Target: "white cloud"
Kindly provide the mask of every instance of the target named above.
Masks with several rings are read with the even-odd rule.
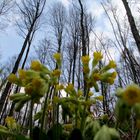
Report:
[[[87,2],[88,13],[89,12],[94,16],[97,18],[101,18],[102,14],[103,16],[104,11],[99,2],[90,0]]]
[[[58,0],[61,1],[63,5],[67,7],[69,4],[70,3],[69,0]]]

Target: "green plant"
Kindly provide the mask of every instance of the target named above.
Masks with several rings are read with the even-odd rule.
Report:
[[[52,71],[43,65],[38,61],[32,61],[31,65],[29,70],[19,70],[17,75],[11,74],[8,78],[9,81],[19,86],[24,87],[25,93],[17,93],[10,96],[10,98],[15,104],[15,110],[20,111],[24,105],[28,102],[30,102],[30,123],[29,127],[30,131],[30,139],[34,138],[33,127],[33,121],[39,120],[40,124],[40,128],[35,129],[39,131],[38,137],[41,139],[42,135],[47,138],[47,134],[44,133],[44,129],[47,122],[48,111],[53,113],[51,129],[48,130],[48,134],[53,133],[53,138],[60,140],[59,139],[63,136],[67,138],[72,134],[73,130],[80,131],[84,139],[91,140],[107,139],[109,140],[120,139],[120,136],[118,130],[122,128],[121,122],[123,123],[130,117],[135,113],[136,119],[133,125],[137,124],[136,125],[138,130],[136,136],[136,140],[139,136],[140,116],[140,110],[139,112],[140,104],[140,90],[139,86],[135,85],[131,85],[124,89],[118,89],[116,96],[118,97],[115,110],[116,118],[115,124],[114,124],[111,129],[108,125],[107,127],[109,119],[107,115],[95,118],[90,111],[90,107],[98,101],[101,101],[105,98],[101,95],[93,96],[93,88],[97,93],[100,89],[99,82],[107,83],[111,86],[113,84],[117,74],[115,70],[116,66],[115,62],[111,60],[108,64],[101,68],[100,69],[97,67],[99,63],[103,58],[102,52],[94,52],[92,60],[89,56],[83,56],[82,59],[83,69],[86,86],[86,93],[84,96],[83,90],[76,90],[74,86],[70,83],[66,85],[60,84],[59,80],[61,73],[61,55],[58,53],[54,55],[58,68]],[[0,126],[0,133],[6,135],[17,138],[18,137],[23,137],[19,130],[23,128],[19,126],[13,118],[8,117],[6,120],[7,126]],[[43,98],[43,106],[40,111],[37,112],[33,119],[33,113],[34,103],[39,104]],[[61,106],[63,111],[62,113],[64,124],[59,125],[59,106]],[[69,95],[66,97],[60,98],[58,93],[62,91]],[[52,95],[52,99],[48,99],[50,94]],[[67,116],[70,116],[68,121]],[[89,65],[91,61],[92,66]],[[69,122],[66,125],[65,122]],[[25,136],[24,139],[28,139]]]

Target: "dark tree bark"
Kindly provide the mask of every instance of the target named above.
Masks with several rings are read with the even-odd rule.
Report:
[[[84,20],[84,8],[82,3],[81,0],[78,0],[80,7],[80,12],[81,10],[80,16],[80,20],[81,30],[81,34],[82,48],[82,56],[85,56],[87,53],[86,44],[85,37],[85,33]],[[83,78],[84,82],[83,80],[84,84],[84,96],[85,96],[87,91],[87,87],[86,82],[85,75],[83,72]]]
[[[140,53],[140,39],[139,32],[136,26],[135,21],[130,8],[128,4],[127,0],[122,0],[123,4],[125,8],[128,19],[131,29],[132,33],[136,43],[139,53]]]

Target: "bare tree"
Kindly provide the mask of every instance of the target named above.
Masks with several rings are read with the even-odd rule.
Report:
[[[40,19],[45,6],[46,0],[22,0],[21,2],[21,6],[18,5],[19,11],[23,20],[22,22],[24,23],[23,26],[24,24],[23,28],[20,28],[24,34],[25,39],[23,45],[16,61],[13,68],[12,73],[16,73],[18,69],[22,58],[25,51],[28,45],[29,46],[30,46],[35,33],[38,28],[39,22],[40,24]],[[11,83],[8,82],[6,85],[5,89],[2,94],[0,101],[0,114],[2,111],[2,109],[4,105],[5,101],[6,98],[9,93],[9,90],[11,86]],[[26,33],[25,30],[22,29],[26,29]]]
[[[52,70],[55,68],[55,62],[53,58],[53,53],[54,55],[55,51],[50,40],[46,38],[45,38],[41,40],[40,40],[37,46],[33,47],[35,48],[35,59],[36,57],[39,61],[40,59],[40,62]]]
[[[122,0],[123,4],[125,8],[128,19],[131,29],[132,33],[136,43],[139,53],[140,53],[140,37],[139,32],[136,25],[135,21],[130,8],[128,4],[127,0]]]
[[[59,52],[60,54],[61,50],[64,32],[66,21],[66,10],[62,3],[60,2],[56,2],[58,3],[54,3],[54,5],[51,5],[53,6],[49,9],[50,11],[49,18],[50,22],[50,26],[51,26],[54,32],[54,35],[57,40],[57,45],[58,49],[57,47],[57,52]]]
[[[1,16],[7,14],[10,9],[11,9],[13,2],[13,0],[1,0],[0,3],[0,14]]]
[[[116,44],[121,52],[120,52],[123,56],[123,58],[126,63],[127,69],[126,67],[127,71],[127,72],[131,73],[129,77],[131,77],[131,80],[138,84],[139,82],[139,72],[136,70],[139,65],[133,53],[130,53],[131,48],[132,44],[131,47],[129,44],[132,42],[133,38],[131,38],[131,34],[129,29],[129,25],[126,22],[126,20],[124,16],[124,20],[120,22],[118,15],[117,17],[116,6],[115,8],[112,4],[108,3],[109,9],[109,11],[107,11],[107,9],[103,3],[102,4],[102,5],[109,20],[111,24],[115,38],[117,44]],[[113,18],[111,20],[110,14],[111,14]],[[123,21],[124,25],[122,23]],[[133,50],[135,50],[134,48]]]
[[[75,80],[76,65],[77,61],[77,56],[78,52],[80,45],[79,47],[80,41],[80,24],[79,20],[80,22],[79,10],[75,9],[73,5],[69,11],[68,30],[67,28],[68,32],[68,36],[69,44],[68,42],[69,52],[67,53],[71,54],[68,56],[72,57],[68,60],[70,60],[70,65],[72,65],[72,67],[70,67],[70,71],[72,72],[72,80],[71,78],[73,85]]]
[[[8,22],[7,22],[9,15],[10,17],[9,13],[11,13],[11,9],[13,8],[15,4],[15,0],[1,0],[0,3],[0,30],[6,29],[4,28],[7,26]]]

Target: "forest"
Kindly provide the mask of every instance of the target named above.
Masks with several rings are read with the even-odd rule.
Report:
[[[0,36],[4,34],[10,27],[16,34],[14,42],[19,39],[21,43],[18,44],[18,50],[12,48],[15,52],[13,56],[7,53],[6,56],[0,51],[0,140],[140,140],[140,48],[140,36],[139,34],[140,26],[139,22],[140,18],[140,0],[134,0],[54,0],[0,0]],[[3,42],[0,38],[0,49],[5,47]]]

